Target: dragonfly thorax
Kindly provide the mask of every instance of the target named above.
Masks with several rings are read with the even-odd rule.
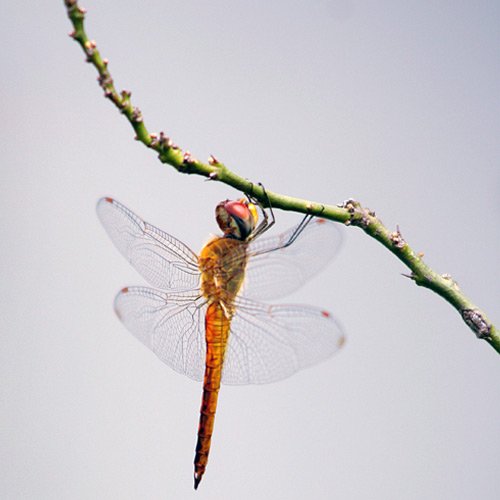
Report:
[[[247,243],[233,238],[217,237],[204,246],[200,254],[199,259],[199,266],[202,278],[201,285],[201,290],[205,298],[212,302],[220,302],[231,308],[235,297],[239,293],[244,277],[245,268],[247,263]]]

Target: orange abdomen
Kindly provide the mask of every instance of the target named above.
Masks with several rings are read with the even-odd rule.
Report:
[[[213,430],[218,396],[221,380],[224,355],[229,334],[230,322],[226,316],[223,307],[217,303],[211,303],[207,309],[205,325],[206,331],[206,364],[203,389],[203,394],[200,412],[200,417],[195,458],[194,486],[196,490],[206,468]]]

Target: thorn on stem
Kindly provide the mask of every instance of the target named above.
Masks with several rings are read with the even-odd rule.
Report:
[[[218,165],[220,163],[218,159],[213,155],[210,155],[208,161],[209,164],[213,166]]]

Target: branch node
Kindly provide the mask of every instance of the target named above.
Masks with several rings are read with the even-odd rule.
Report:
[[[186,164],[193,164],[197,161],[187,149],[184,153],[183,158],[183,163]]]
[[[395,247],[401,249],[405,247],[406,246],[406,242],[402,236],[402,235],[400,231],[399,226],[397,226],[396,231],[389,233],[389,237],[391,241]]]
[[[161,131],[160,130],[158,143],[160,147],[164,150],[169,148],[173,146],[173,142],[172,141],[169,137],[165,135],[163,131]]]
[[[158,137],[156,133],[151,133],[150,136],[150,142],[148,146],[148,147],[152,148],[156,148],[159,144]]]
[[[359,202],[351,198],[346,200],[341,204],[337,206],[346,209],[349,214],[350,219],[344,222],[345,225],[351,225],[358,226],[365,229],[371,224],[374,212],[370,211],[369,209],[363,208]]]
[[[131,118],[133,122],[138,123],[142,122],[143,120],[142,114],[138,107],[134,107],[133,109],[132,116]]]
[[[485,319],[480,311],[476,309],[463,309],[461,312],[462,317],[465,322],[473,331],[479,339],[484,339],[490,336],[491,331],[491,327]]]
[[[360,207],[360,203],[355,200],[351,198],[348,199],[343,201],[341,204],[337,205],[341,208],[345,208],[349,213],[354,213],[355,209],[359,207]]]
[[[89,58],[93,56],[95,52],[95,50],[97,46],[95,40],[87,40],[84,44],[85,51],[87,55]]]
[[[113,85],[113,80],[109,74],[102,74],[104,75],[99,75],[97,78],[98,83],[101,88],[106,91],[109,86]]]

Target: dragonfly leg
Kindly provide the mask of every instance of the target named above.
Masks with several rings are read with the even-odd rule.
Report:
[[[272,227],[276,220],[271,203],[266,190],[263,184],[259,182],[258,185],[262,188],[268,209],[269,209],[269,216],[268,214],[259,200],[255,199],[251,196],[247,196],[251,202],[257,205],[261,209],[264,218],[254,231],[249,239],[254,239],[262,234]],[[308,207],[307,212],[301,221],[290,236],[288,240],[271,251],[278,250],[289,246],[294,243],[301,233],[315,216],[309,211],[312,210]],[[321,209],[319,215],[324,211],[325,207],[321,204]],[[252,185],[252,192],[253,190],[253,183]]]
[[[316,216],[311,213],[307,213],[303,218],[290,237],[287,242],[286,242],[281,246],[277,248],[285,248],[291,245],[298,237],[307,226],[310,222]],[[324,210],[325,208],[322,204],[321,209],[319,216]],[[308,207],[308,212],[310,209]]]
[[[267,192],[263,184],[259,182],[258,185],[262,188],[266,201],[269,211],[269,216],[262,203],[256,199],[250,200],[259,207],[263,215],[263,219],[261,223],[257,227],[251,235],[251,240],[262,234],[272,227],[275,222],[275,218],[271,203],[267,194]]]
[[[308,212],[294,230],[288,239],[288,240],[276,247],[263,253],[271,252],[282,249],[287,247],[293,244],[310,222],[316,216]],[[324,211],[324,206],[322,206],[320,214]]]
[[[310,213],[306,213],[305,215],[288,240],[281,248],[286,247],[292,244],[307,226],[315,215]],[[322,204],[320,214],[324,211],[325,207]],[[308,212],[311,210],[308,207]]]

